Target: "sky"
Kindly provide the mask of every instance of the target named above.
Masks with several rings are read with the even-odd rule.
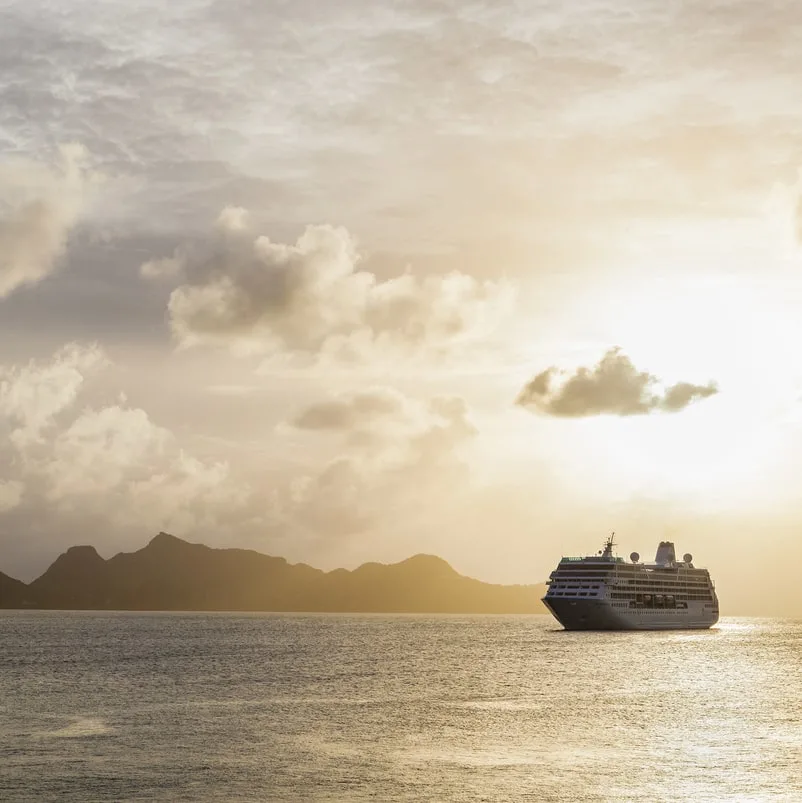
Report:
[[[29,581],[71,544],[92,543],[105,557],[139,548],[159,530],[213,546],[247,547],[325,568],[401,560],[417,552],[440,554],[462,573],[495,583],[541,583],[563,554],[593,554],[614,529],[621,553],[648,555],[665,538],[712,570],[724,612],[802,615],[802,590],[794,568],[802,558],[802,370],[796,355],[802,339],[802,113],[792,101],[802,78],[802,9],[792,2],[491,2],[348,0],[323,5],[302,0],[58,3],[10,1],[0,6],[0,570]]]

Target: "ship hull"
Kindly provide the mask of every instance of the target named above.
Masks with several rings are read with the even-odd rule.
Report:
[[[543,603],[566,630],[662,630],[685,629],[706,629],[712,627],[718,620],[718,612],[714,609],[692,606],[685,610],[661,609],[637,609],[613,607],[608,600],[558,599],[543,597]]]

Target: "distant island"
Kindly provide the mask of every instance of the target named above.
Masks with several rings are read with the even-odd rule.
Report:
[[[342,569],[326,572],[304,564],[289,564],[286,560],[243,549],[215,549],[161,532],[140,550],[104,560],[92,546],[74,546],[67,550],[39,577],[27,585],[0,572],[0,609],[24,609],[160,611],[362,612],[371,613],[545,613],[540,599],[545,591],[545,585],[511,586],[488,584],[459,574],[442,558],[420,554],[396,564],[367,563],[352,571]]]

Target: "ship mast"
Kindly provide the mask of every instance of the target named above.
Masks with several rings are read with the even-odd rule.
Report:
[[[605,543],[604,549],[602,553],[602,558],[613,558],[613,549],[616,545],[614,541],[614,530],[608,538]]]

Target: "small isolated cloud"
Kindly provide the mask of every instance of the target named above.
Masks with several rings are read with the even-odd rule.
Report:
[[[604,414],[622,416],[642,415],[654,412],[679,412],[695,401],[709,397],[719,392],[713,382],[703,385],[681,382],[664,388],[657,377],[647,372],[638,370],[629,358],[618,348],[613,348],[606,353],[597,365],[591,368],[581,367],[571,374],[552,367],[535,376],[520,392],[515,404],[549,415],[563,417],[585,417]]]
[[[58,162],[53,167],[26,160],[14,160],[0,165],[0,299],[9,295],[21,286],[38,282],[53,272],[65,248],[68,235],[78,220],[85,206],[91,176],[87,168],[87,154],[81,145],[71,144],[60,149]]]
[[[308,226],[294,245],[276,243],[252,230],[244,209],[228,208],[219,216],[210,249],[181,247],[170,257],[145,263],[140,272],[150,278],[181,275],[184,282],[172,291],[168,306],[172,331],[181,345],[220,345],[239,351],[273,355],[291,353],[361,361],[379,348],[394,353],[441,353],[485,337],[501,323],[512,302],[512,290],[506,282],[481,281],[460,272],[418,278],[408,272],[385,281],[361,267],[355,241],[346,229],[325,225]]]
[[[680,411],[695,401],[710,397],[718,392],[717,386],[712,382],[705,385],[697,385],[686,382],[679,382],[667,388],[661,401],[661,409],[670,412],[675,412]]]

